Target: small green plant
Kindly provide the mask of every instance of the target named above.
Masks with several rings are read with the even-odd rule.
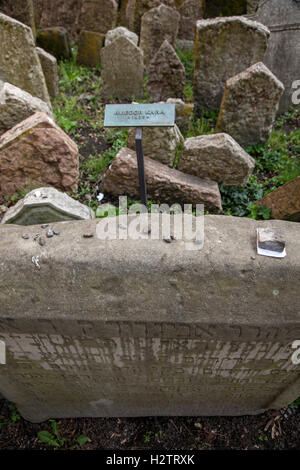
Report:
[[[71,439],[62,437],[58,427],[58,423],[53,419],[48,420],[50,421],[52,428],[52,433],[46,430],[39,431],[37,435],[40,441],[52,447],[60,448],[61,449],[65,449],[65,444]],[[77,436],[77,445],[82,446],[86,444],[89,440],[88,436],[84,435]],[[77,446],[74,445],[69,448],[73,449]]]
[[[293,402],[290,404],[290,408],[295,409],[299,408],[300,406],[300,397],[298,398]]]
[[[144,437],[144,439],[145,443],[149,443],[151,439],[151,431],[147,431]]]
[[[11,417],[9,418],[4,418],[0,419],[0,431],[4,425],[12,425],[16,423],[16,422],[20,420],[20,415],[18,412],[14,403],[10,403],[9,405],[11,412]]]

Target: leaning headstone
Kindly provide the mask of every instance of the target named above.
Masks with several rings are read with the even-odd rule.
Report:
[[[45,78],[47,86],[48,91],[51,98],[55,98],[59,92],[58,81],[58,72],[57,61],[55,57],[47,52],[41,48],[37,47],[36,49],[39,57]]]
[[[141,27],[141,19],[145,13],[153,8],[157,7],[161,4],[164,4],[170,7],[175,8],[175,4],[174,0],[128,0],[126,7],[126,23],[123,23],[131,30],[140,35]]]
[[[58,59],[69,59],[71,56],[71,49],[68,34],[66,29],[62,27],[50,27],[38,31],[37,38],[37,45],[48,52],[54,56]]]
[[[278,109],[279,101],[284,89],[283,85],[261,61],[260,63],[255,64],[239,74],[227,80],[216,128],[216,132],[225,132],[230,134],[241,146],[254,145],[260,142],[264,142],[268,139],[272,129]]]
[[[69,37],[72,40],[77,41],[78,33],[80,29],[78,22],[79,18],[81,0],[34,0],[34,9],[36,28],[38,30],[44,29],[50,27],[55,27],[59,26],[66,29]]]
[[[300,2],[295,0],[269,0],[260,3],[258,10],[254,18],[264,24],[270,29],[271,33],[266,53],[263,61],[266,65],[285,86],[285,90],[281,98],[279,108],[280,113],[287,111],[293,104],[297,104],[293,98],[293,94],[295,90],[293,86],[294,81],[299,80],[300,60]]]
[[[81,64],[87,66],[94,67],[98,65],[100,61],[100,54],[104,41],[104,35],[100,33],[90,31],[86,31],[82,30],[79,37],[77,58],[76,59],[78,64]]]
[[[172,167],[179,148],[183,143],[184,139],[177,125],[173,127],[145,127],[143,130],[143,151],[145,156],[170,166]],[[135,150],[135,128],[131,128],[129,131],[127,141],[127,146],[131,149]]]
[[[178,31],[180,16],[178,12],[174,9],[161,4],[160,6],[152,9],[143,15],[141,24],[140,45],[141,48],[144,52],[144,60],[146,69],[154,55],[159,49],[165,39],[175,48]]]
[[[35,25],[34,10],[34,0],[5,0],[0,2],[0,11],[9,16],[19,21],[24,24],[25,24],[31,28],[35,37],[36,31]]]
[[[199,20],[196,26],[196,30],[194,54],[194,62],[195,66],[194,75],[194,97],[197,114],[199,114],[202,108],[217,110],[220,106],[226,81],[229,78],[244,70],[255,63],[262,61],[266,50],[269,34],[269,30],[263,25],[243,17],[229,17],[203,20]]]
[[[108,31],[105,37],[105,46],[107,46],[116,39],[121,36],[124,36],[131,40],[137,47],[139,38],[134,32],[128,30],[127,28],[121,26]]]
[[[9,208],[1,222],[3,224],[12,224],[28,226],[28,225],[45,224],[56,222],[84,219],[85,220],[93,219],[95,215],[94,211],[87,206],[72,198],[66,194],[52,187],[42,187],[34,190],[29,193],[15,205]]]
[[[102,77],[103,83],[102,94],[104,98],[108,99],[114,97],[123,100],[129,100],[133,98],[140,99],[143,95],[143,74],[144,70],[143,55],[141,49],[136,46],[131,40],[124,36],[120,36],[107,46],[101,49],[101,55]]]
[[[177,98],[169,98],[166,103],[174,103],[175,105],[175,121],[181,131],[186,132],[188,131],[190,126],[191,120],[193,114],[194,106],[192,103],[186,103],[182,100]]]
[[[247,13],[247,0],[206,0],[203,2],[204,6],[204,17],[207,18],[242,15]]]
[[[180,16],[180,21],[178,35],[178,39],[190,40],[194,40],[194,33],[196,21],[203,18],[203,9],[202,2],[198,0],[185,0],[178,9]]]
[[[246,184],[253,171],[255,164],[254,159],[230,136],[224,133],[219,134],[203,135],[189,138],[185,140],[178,165],[178,170],[202,178],[208,178],[215,181],[222,182],[224,186],[231,185],[242,186]]]
[[[181,172],[149,158],[145,156],[145,172],[148,195],[155,201],[170,203],[187,203],[191,204],[204,203],[206,208],[217,212],[222,211],[221,198],[217,183],[206,179],[201,179]],[[101,184],[101,191],[118,196],[126,195],[134,197],[139,197],[139,189],[137,159],[135,151],[126,148],[122,148],[113,161],[111,165],[105,174]]]
[[[149,95],[151,96],[154,102],[167,100],[169,98],[183,98],[184,94],[185,80],[185,69],[174,49],[167,40],[165,40],[151,61],[148,68],[148,73],[147,86]]]
[[[80,11],[79,24],[81,29],[100,33],[104,35],[110,30],[116,26],[118,9],[118,2],[115,0],[82,0],[82,3]]]
[[[273,191],[263,198],[258,201],[255,201],[257,205],[266,207],[271,209],[271,214],[273,218],[277,219],[292,220],[290,221],[300,222],[300,175],[298,177],[290,181],[277,189]]]
[[[49,105],[40,99],[35,97],[15,86],[5,82],[0,90],[0,136],[20,122],[26,119],[36,112],[41,112],[45,113],[51,117],[53,117],[51,109]]]
[[[35,46],[32,30],[27,26],[7,16],[0,14],[0,41],[1,45],[0,52],[0,81],[7,82],[12,84],[50,104],[50,100],[45,80],[42,69]]]
[[[50,117],[43,113],[37,113],[18,124],[0,137],[0,166],[1,182],[0,195],[2,196],[15,194],[20,188],[27,189],[32,187],[49,185],[64,191],[70,191],[77,190],[79,171],[79,157],[77,145],[60,129]]]

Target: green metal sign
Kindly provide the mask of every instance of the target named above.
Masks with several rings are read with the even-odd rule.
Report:
[[[156,103],[154,104],[122,104],[106,105],[104,123],[104,127],[163,127],[174,126],[175,120],[175,103]]]

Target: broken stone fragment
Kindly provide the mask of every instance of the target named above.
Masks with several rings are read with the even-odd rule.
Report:
[[[205,204],[205,210],[210,210],[218,212],[222,212],[221,198],[218,184],[208,179],[201,179],[194,176],[188,175],[149,158],[145,157],[145,174],[148,194],[150,198],[161,203],[198,204]],[[105,174],[101,184],[101,191],[119,196],[126,195],[139,198],[139,183],[136,152],[127,148],[122,148],[113,161],[111,165]]]
[[[258,244],[259,248],[272,251],[279,252],[281,253],[284,250],[285,246],[285,241],[283,236],[281,232],[271,229],[262,228],[258,228],[257,233]]]
[[[257,205],[266,207],[271,209],[271,214],[273,218],[277,219],[281,219],[295,221],[300,222],[300,175],[298,177],[290,181],[277,189],[276,189],[263,198],[255,202]]]
[[[50,187],[44,187],[30,192],[14,206],[10,208],[5,215],[1,223],[6,224],[28,225],[43,224],[42,228],[47,228],[49,223],[54,222],[84,219],[93,219],[95,216],[93,210],[68,196],[68,195]],[[54,235],[60,235],[58,230],[48,229],[46,233],[47,239]],[[40,193],[39,197],[35,196],[36,191]]]

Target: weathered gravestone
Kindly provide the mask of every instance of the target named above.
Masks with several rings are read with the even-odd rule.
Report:
[[[5,82],[0,89],[0,136],[20,122],[26,119],[36,112],[41,112],[45,113],[51,117],[53,117],[51,109],[48,104],[38,98],[34,97],[28,93],[15,86]]]
[[[78,51],[76,60],[78,64],[89,66],[97,66],[100,62],[100,54],[104,41],[104,35],[96,32],[82,30],[80,33],[78,45]]]
[[[178,34],[178,38],[183,39],[190,40],[194,40],[194,33],[196,21],[203,17],[203,9],[202,2],[198,0],[186,0],[179,6],[178,11],[180,15],[180,21]]]
[[[124,27],[118,27],[108,31],[105,37],[105,46],[107,46],[116,39],[121,36],[124,36],[131,40],[136,46],[138,46],[138,42],[139,40],[138,35]]]
[[[117,19],[118,3],[116,0],[82,0],[79,21],[80,28],[86,30],[100,33],[105,34],[110,30],[116,26]]]
[[[227,18],[221,18],[202,20],[197,21],[194,52],[194,95],[196,111],[199,115],[202,107],[210,109],[217,110],[220,106],[226,81],[229,78],[244,70],[255,63],[262,61],[266,50],[269,34],[269,30],[263,25],[243,17],[231,17]]]
[[[7,16],[0,13],[0,41],[1,45],[0,52],[0,80],[12,84],[50,104],[50,100],[45,80],[42,69],[35,46],[32,31],[29,27]]]
[[[186,139],[183,146],[182,153],[179,159],[178,170],[200,177],[222,182],[224,186],[229,185],[245,185],[251,175],[255,165],[255,161],[230,135],[223,133],[218,134],[202,135]]]
[[[81,0],[33,0],[35,20],[37,30],[44,29],[50,27],[55,27],[59,26],[66,29],[71,40],[77,40],[78,33],[80,29],[79,24],[79,19]]]
[[[153,8],[157,7],[161,4],[165,4],[167,6],[174,8],[175,6],[174,0],[127,0],[126,11],[126,25],[129,29],[133,31],[139,35],[141,28],[141,21],[142,17],[145,13]]]
[[[42,68],[45,78],[48,92],[51,98],[55,98],[59,92],[58,79],[58,72],[57,61],[55,57],[42,49],[38,47],[36,48],[41,64]]]
[[[48,185],[64,191],[72,191],[77,189],[79,172],[79,157],[77,145],[60,129],[50,117],[43,113],[36,113],[15,126],[0,137],[0,172],[1,176],[0,187],[0,195],[3,196],[7,195],[11,196],[21,188],[26,189]]]
[[[254,145],[260,142],[264,142],[269,138],[279,105],[280,98],[284,90],[284,86],[264,64],[261,62],[255,64],[239,74],[227,80],[216,127],[216,132],[225,132],[229,134],[241,145],[245,146],[250,145]]]
[[[141,25],[140,46],[144,53],[144,62],[147,69],[151,60],[159,49],[165,39],[175,48],[178,31],[180,16],[178,12],[173,8],[161,4],[160,6],[152,9],[143,15]]]
[[[293,362],[293,342],[300,339],[300,282],[300,225],[295,223],[278,221],[261,221],[223,216],[205,216],[205,247],[199,251],[188,251],[180,240],[166,243],[162,240],[99,240],[96,235],[96,224],[105,224],[109,220],[59,223],[60,236],[51,238],[43,248],[33,240],[37,227],[25,227],[30,239],[22,240],[23,226],[0,225],[0,339],[6,343],[6,364],[0,364],[0,394],[15,403],[24,418],[34,421],[43,421],[49,418],[96,416],[244,415],[259,413],[267,409],[284,407],[300,396],[300,366]],[[284,234],[288,255],[282,260],[257,256],[254,241],[257,227],[280,229]],[[95,237],[86,239],[82,236],[91,231]],[[39,265],[32,262],[32,256],[39,257]]]
[[[25,24],[30,27],[35,35],[36,31],[35,27],[34,10],[34,5],[33,0],[5,0],[0,2],[0,11],[9,16]]]
[[[69,59],[71,56],[71,48],[68,34],[67,30],[63,27],[54,26],[39,30],[37,36],[37,45],[58,59]]]
[[[144,69],[143,54],[142,50],[135,45],[130,39],[122,35],[101,50],[101,60],[103,85],[102,92],[104,98],[108,99],[114,97],[123,100],[128,100],[133,98],[140,99],[143,95],[143,75]]]
[[[154,102],[166,100],[169,98],[183,98],[184,94],[185,80],[185,69],[174,49],[166,39],[154,56],[149,65],[148,70],[147,86],[149,95],[151,96]]]
[[[206,208],[216,212],[221,212],[222,210],[220,191],[217,183],[206,179],[202,179],[191,175],[185,174],[180,171],[170,168],[166,165],[145,156],[144,167],[145,165],[145,176],[147,188],[147,193],[152,200],[171,204],[175,203],[200,204],[204,203]],[[101,192],[108,193],[118,196],[129,195],[127,196],[136,197],[140,196],[139,187],[137,156],[135,152],[127,148],[122,148],[113,161],[111,165],[104,175],[101,185]]]
[[[82,219],[93,219],[95,215],[94,211],[85,205],[52,187],[42,187],[34,190],[29,193],[14,206],[10,207],[4,216],[1,222],[3,224],[14,224],[26,226],[31,225]]]
[[[293,82],[300,79],[299,73],[300,69],[300,2],[295,0],[267,0],[260,3],[258,10],[254,18],[268,26],[271,32],[266,53],[264,58],[264,62],[267,66],[280,80],[285,85],[285,90],[280,101],[279,112],[284,112],[288,110],[292,104],[298,104],[292,102],[292,96],[295,91],[293,88]]]

